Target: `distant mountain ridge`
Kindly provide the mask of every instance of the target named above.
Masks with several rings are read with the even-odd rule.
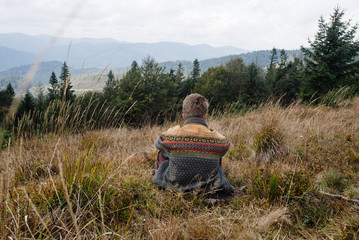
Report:
[[[107,38],[103,39],[89,38],[82,38],[78,39],[72,38],[58,38],[53,46],[48,50],[43,61],[67,61],[68,65],[77,68],[81,68],[83,64],[87,68],[103,68],[109,64],[111,68],[122,68],[130,66],[132,61],[135,60],[139,62],[146,57],[150,56],[161,62],[167,61],[184,60],[192,61],[196,58],[200,60],[219,57],[234,54],[240,54],[249,51],[229,46],[225,47],[213,47],[205,44],[197,45],[192,45],[181,43],[169,42],[147,43],[136,43],[122,42],[112,39]],[[0,62],[7,62],[7,64],[0,64],[0,71],[5,70],[9,68],[32,63],[35,57],[43,48],[52,37],[46,35],[34,36],[18,33],[0,34]],[[20,63],[20,58],[10,56],[18,56],[22,54],[25,56]]]
[[[254,63],[263,68],[267,67],[270,62],[271,53],[272,55],[271,50],[262,50],[246,53],[234,55],[230,55],[222,57],[202,60],[203,61],[199,61],[200,65],[201,72],[205,72],[211,67],[216,67],[221,65],[225,65],[229,60],[236,58],[240,58],[243,60],[244,64],[248,65]],[[172,68],[173,69],[177,69],[179,64],[181,63],[184,70],[185,74],[189,74],[192,69],[193,62],[189,61],[168,61],[160,63],[161,66],[165,67],[167,71]],[[296,58],[303,59],[303,53],[299,50],[285,50],[288,57],[287,60],[290,61]],[[279,62],[281,57],[277,53],[277,62]]]
[[[258,51],[236,55],[231,55],[218,58],[215,58],[199,61],[201,72],[205,72],[211,67],[215,67],[226,64],[229,61],[234,58],[241,58],[246,65],[254,63],[264,68],[270,64],[271,50],[261,50],[263,51]],[[103,69],[99,68],[86,68],[82,69],[76,68],[71,68],[72,81],[75,89],[85,89],[100,88],[104,86],[104,81],[98,81],[98,78]],[[34,78],[31,86],[47,85],[52,71],[54,71],[58,77],[59,76],[63,62],[55,61],[41,62],[39,69]],[[9,82],[13,84],[14,88],[18,89],[23,78],[32,65],[22,65],[24,66],[15,67],[4,71],[0,71],[0,89],[6,86]],[[158,63],[168,72],[172,69],[177,70],[179,64],[181,63],[184,70],[184,74],[187,75],[192,71],[193,61],[167,61],[167,62]],[[300,50],[287,50],[288,60],[292,60],[296,57],[302,60],[303,56]],[[130,67],[124,68],[113,68],[109,67],[108,69],[112,69],[119,78]],[[279,61],[279,55],[278,57],[278,63]],[[141,64],[141,61],[137,63]]]
[[[129,67],[134,60],[141,64],[143,59],[148,56],[152,57],[164,67],[166,72],[178,68],[179,62],[183,66],[185,75],[189,74],[192,70],[192,66],[193,60],[197,58],[199,60],[201,71],[204,72],[209,68],[224,65],[232,58],[242,58],[245,64],[255,63],[262,67],[266,67],[269,63],[271,54],[271,50],[266,50],[251,52],[245,50],[232,47],[213,47],[204,44],[194,46],[182,43],[167,42],[153,43],[134,43],[122,42],[108,38],[103,39],[89,38],[74,39],[66,38],[59,38],[56,42],[49,50],[33,80],[31,86],[47,85],[52,71],[59,77],[63,62],[66,61],[71,70],[74,88],[84,89],[99,88],[103,86],[105,81],[98,81],[100,74],[106,66],[116,72],[118,77],[122,75]],[[16,33],[14,34],[0,34],[0,89],[6,86],[8,83],[12,83],[15,89],[19,89],[23,79],[37,55],[47,43],[50,37],[46,35],[34,36],[25,35],[25,34]],[[287,50],[288,61],[296,57],[302,59],[302,54],[300,50]]]
[[[54,61],[50,61],[48,62],[41,62],[39,67],[31,83],[30,87],[37,86],[44,86],[48,85],[49,79],[53,71],[59,79],[61,72],[61,68],[64,62]],[[0,89],[5,87],[8,83],[12,84],[15,90],[19,90],[19,89],[24,78],[31,67],[31,65],[21,65],[23,66],[14,67],[4,71],[0,71]],[[71,69],[71,78],[73,79],[77,78],[81,76],[85,76],[90,74],[94,74],[98,77],[102,70],[97,68],[75,69]],[[76,85],[76,87],[84,88],[89,87],[94,87],[97,78],[92,77],[90,81],[81,83]]]
[[[14,67],[14,63],[17,63],[17,66],[25,65],[30,63],[34,61],[35,57],[35,55],[31,53],[17,50],[11,48],[0,46],[0,70],[5,70]]]

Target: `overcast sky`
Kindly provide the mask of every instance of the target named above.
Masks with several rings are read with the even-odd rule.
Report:
[[[335,7],[339,5],[346,12],[345,16],[355,22],[359,22],[359,0],[221,0],[129,0],[125,1],[117,0],[81,0],[0,0],[0,33],[7,33],[19,32],[34,35],[45,34],[52,35],[61,33],[61,37],[70,37],[113,38],[120,41],[135,42],[152,42],[167,41],[188,43],[192,45],[199,44],[208,44],[214,46],[231,46],[251,50],[271,49],[272,47],[288,49],[298,49],[301,45],[308,46],[308,37],[313,40],[318,24],[318,20],[321,15],[327,20]],[[71,15],[72,21],[66,21]]]

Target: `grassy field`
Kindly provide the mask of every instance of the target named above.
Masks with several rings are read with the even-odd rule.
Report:
[[[359,199],[359,98],[355,98],[351,106],[339,108],[330,108],[322,106],[305,106],[298,104],[285,108],[270,104],[240,116],[225,114],[209,118],[208,122],[211,128],[215,128],[229,138],[233,145],[223,160],[223,168],[232,184],[238,189],[242,186],[247,186],[247,193],[238,192],[231,201],[210,205],[199,197],[189,194],[159,190],[151,181],[152,177],[150,167],[157,156],[154,141],[160,132],[177,123],[167,123],[163,126],[147,127],[135,130],[117,129],[89,131],[75,135],[65,134],[61,136],[49,134],[28,140],[20,140],[0,152],[0,231],[2,239],[178,239],[359,239],[359,205],[352,204],[349,199]],[[334,198],[323,193],[339,194],[348,198],[348,200]]]

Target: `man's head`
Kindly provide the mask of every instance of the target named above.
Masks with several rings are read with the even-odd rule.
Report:
[[[209,104],[207,99],[203,96],[199,94],[195,93],[195,94],[188,95],[184,100],[183,102],[182,111],[184,119],[186,119],[194,117],[204,118],[205,120],[208,110]]]

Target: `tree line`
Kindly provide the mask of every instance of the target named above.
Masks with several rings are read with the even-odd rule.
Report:
[[[183,67],[180,63],[177,69],[171,69],[168,73],[151,56],[144,59],[140,65],[134,60],[130,68],[120,79],[115,77],[112,71],[108,72],[105,86],[102,92],[88,92],[81,96],[76,96],[72,89],[71,74],[65,61],[58,79],[54,71],[49,79],[49,86],[46,93],[42,92],[35,97],[28,91],[21,101],[17,112],[11,119],[12,124],[7,125],[17,129],[22,127],[24,116],[31,120],[35,129],[54,129],[59,122],[58,118],[64,113],[77,116],[80,122],[76,128],[81,129],[80,125],[85,123],[97,128],[108,126],[119,126],[124,125],[137,127],[146,124],[160,124],[167,120],[171,121],[179,117],[183,99],[189,94],[196,92],[205,96],[210,102],[210,111],[222,111],[230,106],[232,111],[239,111],[265,102],[269,99],[278,100],[282,105],[286,106],[299,99],[305,102],[317,103],[331,92],[346,88],[350,89],[350,97],[358,93],[359,81],[359,41],[355,38],[358,24],[352,26],[350,21],[343,21],[344,11],[337,7],[326,23],[322,16],[317,24],[319,28],[313,41],[309,40],[310,48],[300,47],[305,57],[303,61],[297,58],[289,60],[285,51],[272,48],[270,62],[266,68],[262,68],[255,63],[247,65],[239,58],[232,59],[222,66],[213,67],[201,74],[200,65],[196,58],[193,62],[193,68],[189,75],[185,76]],[[6,89],[0,91],[0,118],[3,122],[15,95],[13,88],[10,83]],[[61,122],[65,130],[71,123],[71,117],[62,116]],[[62,109],[67,106],[66,112]]]

